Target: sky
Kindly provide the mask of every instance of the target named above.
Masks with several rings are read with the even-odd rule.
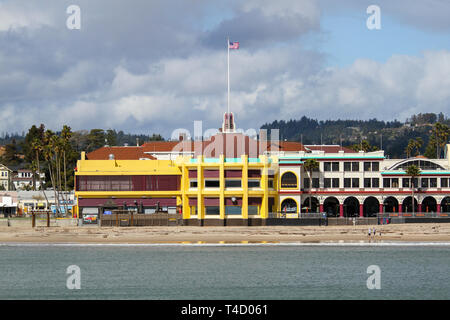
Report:
[[[98,128],[145,134],[159,133],[169,139],[175,129],[184,128],[193,132],[194,120],[201,121],[203,130],[220,127],[227,104],[227,39],[240,42],[240,49],[230,51],[231,110],[235,113],[236,125],[244,130],[256,129],[268,121],[296,119],[305,116],[316,119],[357,119],[404,120],[413,114],[428,112],[450,114],[450,0],[341,0],[253,0],[239,1],[181,0],[150,1],[146,0],[0,0],[0,132],[21,132],[41,123],[53,130],[59,130],[65,123],[75,130]],[[380,7],[380,29],[369,30],[366,23],[372,14],[366,11],[371,4]],[[67,9],[71,4],[80,7],[80,29],[69,29],[66,22],[73,19]]]

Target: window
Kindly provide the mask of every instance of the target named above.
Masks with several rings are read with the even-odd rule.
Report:
[[[310,187],[310,182],[309,178],[304,178],[304,184],[303,182],[304,188],[309,189]]]
[[[259,207],[255,205],[249,205],[248,208],[248,214],[251,215],[258,215],[259,213]]]
[[[248,180],[248,187],[251,188],[260,188],[260,180]],[[273,179],[272,182],[273,184]]]
[[[274,186],[274,180],[273,179],[269,179],[268,182],[268,188],[272,188],[273,190]]]
[[[391,186],[390,182],[391,182],[390,178],[383,178],[383,188],[390,188]]]
[[[205,180],[205,188],[219,188],[220,186],[220,181],[218,180]]]
[[[402,178],[402,187],[405,188],[409,188],[410,186],[410,178]]]
[[[351,171],[351,162],[344,162],[344,171]]]
[[[351,188],[351,179],[349,178],[344,178],[344,188]]]
[[[441,188],[448,188],[449,184],[449,179],[447,178],[441,178]]]
[[[371,162],[364,162],[364,171],[371,171]]]
[[[339,171],[339,162],[332,162],[332,171]]]
[[[324,178],[324,188],[331,188],[331,178]]]
[[[379,162],[372,162],[372,171],[379,171]]]
[[[437,178],[430,178],[430,188],[436,188],[437,186]]]
[[[287,172],[283,174],[281,178],[281,188],[297,188],[297,178],[295,174],[291,172]]]
[[[226,206],[225,209],[225,214],[230,215],[241,215],[242,211],[242,210],[241,206]]]
[[[359,162],[344,162],[344,171],[351,171],[355,172],[359,171]]]
[[[371,178],[364,178],[364,187],[367,188],[371,188]]]
[[[379,178],[372,178],[372,188],[379,188]]]
[[[315,188],[319,188],[319,178],[313,178],[312,181],[312,187]]]
[[[190,188],[197,188],[197,180],[190,180]]]
[[[339,171],[339,162],[324,162],[324,171]]]
[[[389,170],[406,170],[406,168],[412,165],[414,165],[418,166],[421,170],[425,171],[426,170],[446,170],[443,167],[428,160],[410,160],[397,165],[392,166],[394,167],[389,168]]]
[[[225,187],[228,188],[240,188],[242,187],[240,178],[239,180],[225,180]]]
[[[332,187],[335,188],[339,188],[340,183],[339,182],[339,178],[332,178]]]
[[[421,181],[421,187],[424,188],[428,188],[429,184],[429,179],[427,178],[422,178]]]
[[[219,215],[220,213],[220,207],[218,206],[205,206],[205,214],[208,215]]]
[[[344,178],[344,188],[359,188],[359,178]]]
[[[392,188],[398,188],[399,186],[399,179],[397,178],[392,178],[392,180],[391,184]]]

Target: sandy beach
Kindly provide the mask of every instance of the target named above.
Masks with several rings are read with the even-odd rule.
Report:
[[[325,227],[305,226],[230,227],[111,227],[83,226],[85,227],[37,227],[33,229],[29,227],[0,227],[0,243],[127,243],[196,243],[200,242],[211,243],[230,243],[287,242],[318,243],[323,242],[369,242],[368,233],[368,226],[329,226]],[[377,235],[371,242],[393,241],[412,242],[450,242],[450,224],[394,224],[390,225],[376,226]]]

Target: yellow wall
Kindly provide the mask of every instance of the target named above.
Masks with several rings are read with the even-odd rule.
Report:
[[[204,197],[218,197],[220,201],[220,219],[225,219],[225,198],[233,196],[242,198],[242,216],[232,216],[248,219],[248,197],[262,197],[259,213],[261,218],[268,218],[268,197],[273,195],[276,204],[278,193],[275,185],[275,190],[268,190],[268,171],[271,165],[267,156],[260,156],[260,162],[250,162],[245,154],[236,162],[227,162],[222,155],[217,162],[211,163],[204,160],[202,156],[197,157],[196,162],[192,162],[190,157],[179,157],[175,160],[83,160],[83,154],[82,159],[78,161],[76,175],[181,175],[181,189],[177,191],[76,191],[76,196],[88,198],[102,198],[114,196],[118,198],[122,197],[127,198],[131,197],[152,196],[158,197],[171,196],[177,196],[177,205],[183,206],[183,219],[191,218],[191,209],[189,205],[189,198],[197,197],[197,219],[205,219]],[[203,173],[206,168],[219,168],[220,174],[220,187],[215,190],[205,189],[203,183]],[[230,190],[225,189],[225,174],[226,169],[242,169],[242,188]],[[261,189],[249,190],[248,185],[248,169],[263,169],[260,182]],[[197,190],[190,190],[189,169],[197,169]],[[277,185],[277,176],[274,181]]]

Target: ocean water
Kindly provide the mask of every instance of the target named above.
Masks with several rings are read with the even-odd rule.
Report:
[[[188,245],[168,246],[76,246],[6,245],[0,246],[0,299],[244,299],[328,299],[332,300],[347,299],[450,299],[450,246],[439,245],[429,246],[320,246],[283,245],[263,246],[192,246]],[[81,290],[67,290],[66,281],[69,276],[66,272],[69,265],[77,265],[80,269]],[[369,276],[367,269],[371,264],[380,267],[380,289],[369,290],[366,283]]]

